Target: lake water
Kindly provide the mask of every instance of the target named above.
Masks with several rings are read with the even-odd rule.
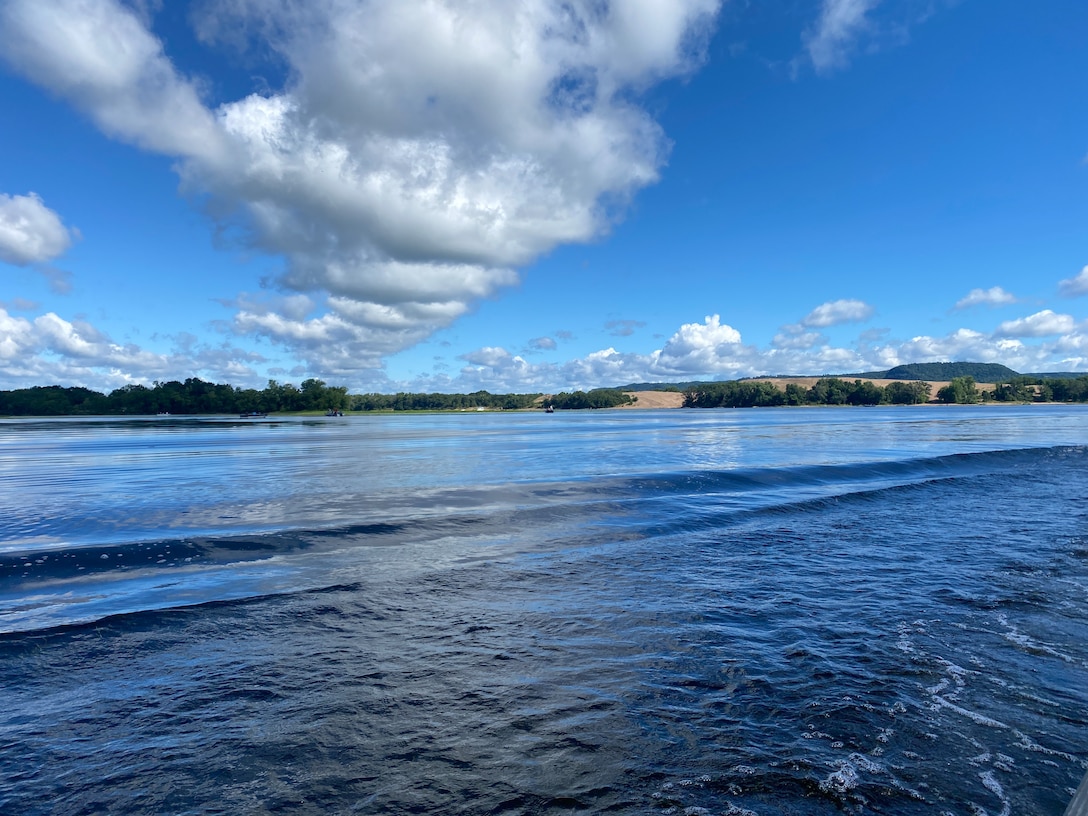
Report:
[[[207,418],[6,420],[0,429],[0,812],[21,814],[935,814],[1061,814],[1088,765],[1088,407],[951,407],[625,411],[408,415],[250,420]]]

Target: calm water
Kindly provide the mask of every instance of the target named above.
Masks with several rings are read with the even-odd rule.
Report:
[[[22,814],[582,814],[1060,814],[1084,773],[1088,756],[1088,408],[1032,406],[479,414],[290,419],[0,420],[0,812]]]

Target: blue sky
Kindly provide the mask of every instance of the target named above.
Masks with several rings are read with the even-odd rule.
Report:
[[[877,370],[901,363],[947,360],[999,361],[1021,371],[1088,370],[1088,113],[1083,102],[1088,6],[1069,2],[1031,4],[1006,0],[642,0],[614,1],[396,0],[194,0],[0,0],[0,389],[59,383],[102,389],[192,377],[244,386],[317,378],[358,391],[550,391],[627,383]]]

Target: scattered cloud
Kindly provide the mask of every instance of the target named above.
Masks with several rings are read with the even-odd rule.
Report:
[[[616,319],[605,322],[605,327],[612,336],[622,337],[626,337],[634,334],[637,329],[643,328],[646,324],[644,321],[625,319]]]
[[[0,194],[0,261],[17,266],[28,266],[44,264],[62,255],[70,246],[77,233],[66,227],[57,213],[46,206],[40,196],[32,192],[27,195],[16,195]]]
[[[0,55],[18,72],[85,112],[105,134],[175,159],[183,189],[209,199],[208,211],[254,248],[287,260],[274,286],[313,297],[316,307],[306,318],[241,309],[234,320],[234,331],[265,337],[301,356],[318,376],[372,371],[381,357],[412,346],[518,279],[516,270],[559,244],[592,240],[607,231],[638,190],[657,181],[669,144],[650,113],[638,105],[638,93],[664,79],[692,72],[701,65],[721,0],[647,0],[619,3],[483,0],[470,4],[431,0],[357,4],[326,0],[304,4],[245,1],[198,5],[194,23],[205,44],[233,52],[259,40],[255,53],[272,49],[288,70],[286,86],[212,106],[204,102],[198,82],[179,73],[148,24],[159,3],[141,2],[136,10],[116,0],[8,0],[0,6]]]
[[[972,290],[963,298],[956,303],[954,308],[958,310],[980,305],[995,307],[1017,303],[1019,299],[999,286],[995,286],[989,289],[983,289],[977,288]]]
[[[919,0],[915,2],[888,3],[883,0],[822,0],[818,19],[802,34],[803,52],[790,63],[795,76],[805,64],[811,65],[817,74],[826,75],[847,67],[854,56],[860,52],[871,53],[909,43],[911,28],[928,20],[943,6],[952,5],[957,0]]]
[[[809,349],[826,342],[826,337],[818,332],[808,332],[799,326],[788,326],[775,335],[772,341],[773,348],[800,350]]]
[[[874,312],[873,308],[862,301],[853,299],[842,299],[825,303],[817,307],[801,321],[801,326],[813,328],[824,328],[847,323],[861,322],[870,318]]]
[[[904,363],[957,360],[1003,363],[1019,371],[1088,370],[1088,330],[1068,316],[1046,310],[1002,325],[992,334],[961,328],[942,336],[916,336],[907,340],[889,339],[884,329],[861,332],[851,348],[832,346],[825,335],[789,326],[766,348],[744,343],[741,334],[715,314],[681,326],[657,349],[644,354],[607,347],[564,362],[533,362],[500,346],[486,346],[460,355],[463,366],[451,377],[441,359],[428,374],[397,381],[389,379],[382,365],[385,332],[363,337],[364,329],[335,312],[307,318],[307,298],[297,295],[265,302],[253,297],[239,302],[239,320],[248,322],[242,334],[281,337],[290,332],[292,342],[307,355],[326,357],[333,382],[349,384],[356,391],[439,391],[548,392],[650,381],[722,379],[773,374],[830,374],[887,368]],[[18,317],[0,308],[0,379],[7,388],[53,383],[85,386],[105,391],[130,383],[200,376],[213,381],[260,387],[268,375],[300,379],[313,375],[308,365],[257,373],[254,366],[271,362],[261,355],[234,347],[228,342],[215,346],[204,345],[189,333],[173,337],[170,353],[154,353],[133,344],[120,344],[84,320],[66,320],[51,312],[32,318]],[[377,345],[368,359],[349,358],[355,348],[370,342]],[[418,330],[409,320],[405,331]]]
[[[1042,337],[1068,334],[1074,330],[1076,323],[1072,316],[1064,314],[1058,314],[1049,309],[1045,309],[1030,316],[1001,323],[995,333],[996,337]]]
[[[37,271],[41,273],[46,279],[49,287],[52,292],[59,295],[66,295],[70,293],[72,289],[72,273],[47,264],[39,266]]]
[[[566,341],[570,341],[574,339],[574,333],[568,330],[557,330],[553,332],[554,336],[560,340]]]
[[[529,347],[534,350],[539,351],[555,350],[557,347],[557,343],[553,338],[545,336],[536,338],[529,341]]]
[[[37,302],[28,300],[20,297],[16,297],[8,301],[0,301],[0,309],[4,309],[8,311],[35,311],[40,310],[41,304]]]
[[[1085,266],[1075,277],[1060,281],[1059,286],[1059,292],[1062,296],[1071,298],[1082,296],[1088,294],[1088,266]]]
[[[869,27],[868,13],[879,4],[881,0],[823,0],[819,18],[814,26],[804,35],[804,45],[807,56],[817,73],[828,73],[846,66],[859,38]]]
[[[226,345],[212,346],[198,344],[190,334],[179,337],[174,351],[168,354],[157,354],[134,345],[118,343],[86,321],[64,319],[51,311],[31,319],[14,316],[0,307],[0,374],[5,388],[30,387],[47,383],[82,386],[107,391],[133,382],[148,383],[156,379],[186,378],[200,374],[214,381],[248,385],[262,385],[263,381],[252,366],[265,360],[262,356]]]

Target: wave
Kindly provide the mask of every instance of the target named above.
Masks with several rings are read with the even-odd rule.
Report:
[[[1079,465],[1088,454],[1088,447],[1060,447],[1003,450],[876,462],[692,471],[647,475],[468,486],[393,496],[369,504],[349,496],[336,515],[361,516],[329,525],[195,536],[159,537],[133,542],[19,547],[0,554],[0,631],[22,631],[146,608],[164,608],[317,589],[356,580],[359,570],[396,565],[459,563],[532,550],[570,548],[726,527],[761,517],[815,511],[847,501],[872,503],[890,499],[890,493],[993,475],[1022,475],[1042,466]]]

